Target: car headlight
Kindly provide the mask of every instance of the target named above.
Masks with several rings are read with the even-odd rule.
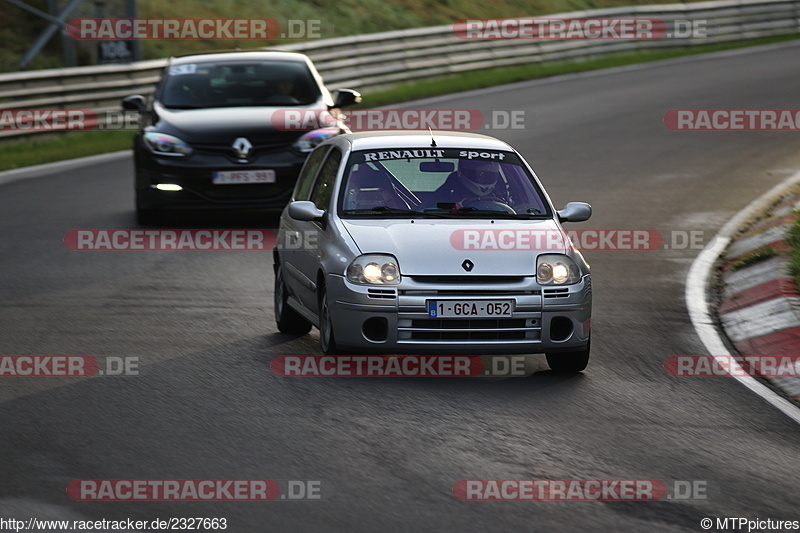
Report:
[[[311,152],[315,147],[327,139],[340,134],[341,132],[340,128],[336,127],[325,127],[308,132],[301,136],[298,140],[293,143],[294,148],[303,153]]]
[[[182,140],[176,137],[162,133],[154,132],[146,132],[143,137],[146,145],[154,154],[176,157],[181,157],[190,155],[193,151],[189,144]]]
[[[370,284],[393,285],[399,284],[401,276],[397,260],[392,256],[384,254],[366,254],[358,257],[347,267],[346,276],[350,282],[360,284]]]
[[[577,265],[572,259],[565,255],[559,254],[544,254],[537,257],[536,273],[537,281],[540,285],[567,285],[577,283],[581,278],[580,270]]]

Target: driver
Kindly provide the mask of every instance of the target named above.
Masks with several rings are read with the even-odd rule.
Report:
[[[281,77],[273,80],[271,87],[273,93],[267,97],[267,103],[278,104],[296,104],[300,102],[293,93],[294,89],[294,81],[289,77]]]
[[[491,198],[505,200],[506,195],[502,183],[499,163],[492,161],[470,160],[459,160],[458,167],[434,193],[432,197],[436,199],[437,203],[448,202],[462,204],[467,200],[478,198]]]

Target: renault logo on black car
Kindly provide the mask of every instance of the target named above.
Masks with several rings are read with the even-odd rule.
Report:
[[[240,137],[235,140],[232,146],[235,153],[239,159],[246,159],[249,155],[252,149],[252,145],[245,137]]]

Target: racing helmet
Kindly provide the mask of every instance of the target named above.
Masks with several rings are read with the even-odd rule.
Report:
[[[490,195],[495,188],[500,178],[500,170],[499,163],[492,161],[470,160],[460,160],[458,166],[458,175],[466,188],[477,196],[481,197]]]

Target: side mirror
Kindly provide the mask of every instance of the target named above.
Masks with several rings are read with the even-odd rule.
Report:
[[[122,101],[122,106],[123,110],[138,111],[144,111],[146,108],[146,100],[144,96],[140,95],[134,95],[126,97]]]
[[[318,209],[314,203],[310,201],[296,201],[290,203],[288,207],[288,213],[291,218],[301,221],[312,221],[320,219],[325,215],[325,211]]]
[[[332,108],[343,108],[362,102],[362,97],[360,93],[354,90],[346,89],[338,89]]]
[[[588,203],[582,202],[570,202],[562,209],[557,212],[560,222],[580,222],[588,220],[591,216],[592,212],[592,208]]]

